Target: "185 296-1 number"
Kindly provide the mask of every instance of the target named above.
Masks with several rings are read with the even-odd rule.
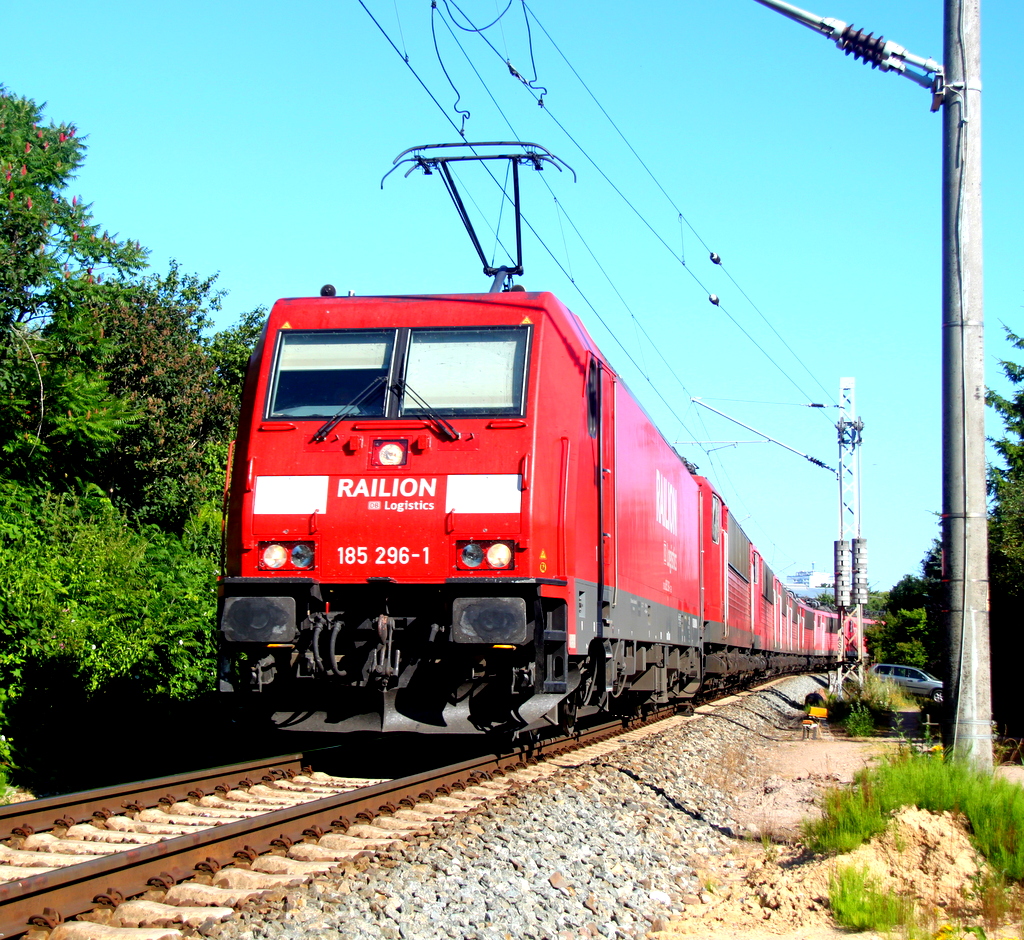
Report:
[[[429,547],[425,546],[418,552],[414,552],[406,546],[345,546],[338,548],[339,558],[339,563],[348,565],[357,564],[361,565],[370,563],[371,559],[373,564],[384,565],[408,564],[413,561],[419,561],[422,557],[423,563],[429,563]]]

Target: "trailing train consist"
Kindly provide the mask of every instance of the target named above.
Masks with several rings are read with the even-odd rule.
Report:
[[[375,729],[457,733],[514,731],[572,725],[578,716],[598,710],[628,712],[762,676],[829,666],[841,656],[836,614],[808,607],[784,589],[711,484],[670,447],[600,352],[579,320],[551,294],[515,291],[445,296],[305,298],[278,301],[250,362],[231,477],[225,575],[221,583],[220,687],[273,716],[276,725],[306,730]]]

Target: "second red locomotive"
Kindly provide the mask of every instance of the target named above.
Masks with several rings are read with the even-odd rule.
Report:
[[[318,731],[369,728],[447,733],[514,731],[554,724],[569,726],[585,710],[632,711],[644,704],[690,698],[701,686],[726,685],[746,677],[823,666],[837,657],[835,615],[805,606],[783,588],[707,479],[696,474],[668,444],[594,344],[581,322],[551,294],[515,291],[480,295],[304,298],[278,301],[250,364],[231,480],[226,576],[222,580],[220,688],[249,696],[282,726]]]

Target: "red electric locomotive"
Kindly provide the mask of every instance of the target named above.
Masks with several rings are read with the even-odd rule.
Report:
[[[625,711],[693,696],[700,687],[828,664],[837,657],[835,616],[807,608],[783,588],[710,485],[671,448],[601,354],[578,318],[549,293],[514,291],[491,294],[395,297],[322,297],[281,300],[274,307],[249,367],[231,479],[226,576],[222,579],[220,686],[271,712],[277,725],[305,730],[377,729],[456,733],[514,731],[554,724],[569,726],[585,710]]]

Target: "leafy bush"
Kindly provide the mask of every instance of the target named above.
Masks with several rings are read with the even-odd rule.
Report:
[[[11,725],[14,706],[25,694],[54,695],[50,685],[58,674],[88,701],[115,685],[142,698],[188,699],[211,687],[214,674],[215,559],[209,551],[209,523],[196,522],[193,532],[181,539],[152,527],[136,532],[103,495],[95,491],[79,498],[0,481],[0,671],[6,677],[0,695],[0,762],[11,761],[23,739]]]
[[[859,703],[855,703],[852,707],[844,722],[844,727],[851,736],[858,737],[870,737],[875,731],[875,718],[870,709]]]

